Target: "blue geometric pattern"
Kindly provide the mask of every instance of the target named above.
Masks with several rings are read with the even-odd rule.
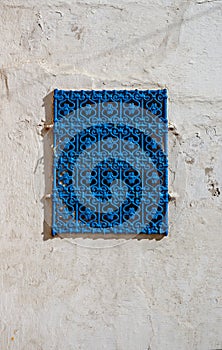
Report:
[[[76,233],[87,234],[91,233],[114,234],[162,234],[167,235],[168,231],[168,196],[167,123],[167,91],[163,90],[77,91],[54,90],[54,158],[53,163],[52,234]]]

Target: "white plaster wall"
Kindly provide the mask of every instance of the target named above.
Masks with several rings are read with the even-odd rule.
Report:
[[[222,66],[222,5],[220,0],[137,0],[62,0],[0,0],[0,115],[1,131],[0,154],[1,167],[0,296],[0,350],[39,350],[149,350],[199,350],[222,349],[222,283],[221,279],[222,217],[221,187],[222,181],[222,101],[221,88]],[[167,87],[169,91],[169,118],[178,128],[170,132],[170,189],[178,195],[176,202],[170,204],[170,235],[161,241],[57,239],[44,241],[42,236],[44,215],[42,198],[44,194],[43,139],[41,135],[45,116],[43,100],[54,88],[75,89],[154,88]]]

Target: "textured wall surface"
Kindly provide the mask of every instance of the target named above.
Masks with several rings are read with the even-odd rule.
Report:
[[[197,350],[222,349],[222,283],[221,279],[222,169],[222,102],[221,87],[222,65],[221,57],[222,1],[142,0],[62,0],[0,0],[0,45],[0,106],[1,139],[0,148],[1,171],[0,302],[0,349],[37,350],[63,349],[68,350]],[[66,89],[100,89],[165,88],[169,91],[169,120],[176,125],[171,127],[169,140],[170,162],[170,190],[175,193],[175,200],[170,205],[170,235],[160,241],[136,240],[43,239],[44,203],[45,186],[42,130],[45,118],[44,98],[55,88]]]

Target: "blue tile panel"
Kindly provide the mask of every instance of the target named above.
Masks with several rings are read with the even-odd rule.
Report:
[[[52,212],[52,234],[78,233],[83,234],[162,234],[167,235],[168,184],[167,135],[168,130],[167,117],[167,90],[162,90],[78,91],[54,90],[54,145]]]

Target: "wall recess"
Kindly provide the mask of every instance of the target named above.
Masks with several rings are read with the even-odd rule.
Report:
[[[52,234],[132,234],[158,234],[167,235],[168,231],[167,209],[168,205],[167,144],[167,94],[165,90],[74,91],[54,90],[54,104],[53,177],[52,214]]]

